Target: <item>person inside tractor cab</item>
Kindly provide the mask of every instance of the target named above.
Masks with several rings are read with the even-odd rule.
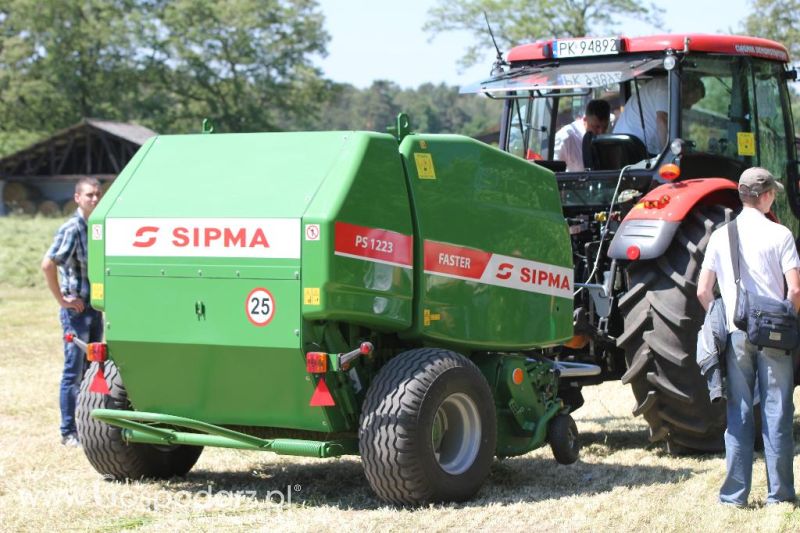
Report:
[[[657,154],[661,152],[667,142],[669,101],[668,84],[666,76],[653,79],[641,87],[631,95],[614,127],[614,133],[619,133],[632,135],[643,141],[649,154]],[[705,87],[698,77],[686,74],[684,78],[684,85],[682,95],[682,109],[689,109],[705,96]]]
[[[566,170],[570,172],[585,171],[582,145],[584,136],[588,132],[597,135],[606,133],[610,120],[610,106],[608,102],[601,99],[593,99],[587,104],[584,116],[579,118],[559,129],[555,136],[554,153],[554,159],[566,162]]]

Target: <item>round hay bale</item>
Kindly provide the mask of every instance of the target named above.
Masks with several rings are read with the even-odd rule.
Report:
[[[45,200],[39,204],[38,209],[38,213],[43,216],[48,217],[61,217],[61,208],[56,202],[49,200]]]
[[[70,199],[65,202],[62,207],[61,211],[62,215],[70,216],[74,213],[77,208],[77,204],[74,200]]]
[[[37,211],[37,207],[36,203],[30,200],[19,200],[14,208],[14,212],[20,213],[26,215],[34,215]]]
[[[10,206],[16,206],[20,202],[31,199],[32,195],[31,189],[24,184],[19,182],[8,182],[3,189],[3,202]]]

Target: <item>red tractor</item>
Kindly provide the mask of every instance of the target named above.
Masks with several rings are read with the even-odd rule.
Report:
[[[503,100],[499,148],[555,171],[573,246],[576,285],[573,339],[552,353],[557,359],[600,365],[601,374],[561,381],[573,410],[583,403],[580,387],[615,378],[631,385],[637,401],[633,412],[648,420],[651,441],[666,441],[669,450],[722,450],[725,425],[725,403],[712,403],[695,359],[695,345],[704,313],[695,295],[700,266],[710,233],[733,218],[741,207],[735,184],[744,168],[764,166],[783,181],[787,193],[774,206],[774,216],[798,237],[800,210],[797,154],[787,82],[797,78],[784,45],[754,37],[686,34],[642,37],[558,39],[517,46],[495,65],[491,79],[461,90]],[[608,133],[583,137],[583,169],[568,169],[556,152],[556,132],[583,116],[585,105],[594,98],[608,101],[613,115]],[[662,84],[665,114],[663,132],[645,121],[647,84]],[[631,105],[638,110],[643,136],[619,130],[621,113]]]

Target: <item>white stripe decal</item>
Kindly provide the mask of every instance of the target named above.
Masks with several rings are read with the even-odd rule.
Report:
[[[106,220],[105,250],[107,256],[178,257],[202,257],[279,258],[300,259],[300,219],[288,218],[265,218],[259,219],[227,218],[110,218]]]
[[[573,295],[573,271],[569,268],[526,259],[485,252],[456,245],[425,240],[425,274],[485,284],[489,285],[571,299]]]

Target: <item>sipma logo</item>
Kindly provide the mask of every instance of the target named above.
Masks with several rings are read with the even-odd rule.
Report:
[[[244,227],[233,228],[229,227],[190,227],[178,226],[171,229],[167,238],[172,246],[180,248],[190,247],[197,248],[207,248],[215,246],[221,246],[225,248],[236,247],[244,247],[253,248],[257,247],[270,248],[269,242],[263,229],[259,227],[250,230]],[[142,226],[135,231],[136,240],[132,243],[134,247],[147,248],[156,244],[160,228],[156,226]]]
[[[160,229],[156,226],[143,226],[138,228],[135,234],[136,238],[142,238],[146,236],[146,234],[155,233]],[[133,242],[133,246],[141,248],[146,248],[151,246],[155,244],[157,239],[155,235],[151,235],[153,236],[149,236],[144,240],[139,241],[139,240]]]

